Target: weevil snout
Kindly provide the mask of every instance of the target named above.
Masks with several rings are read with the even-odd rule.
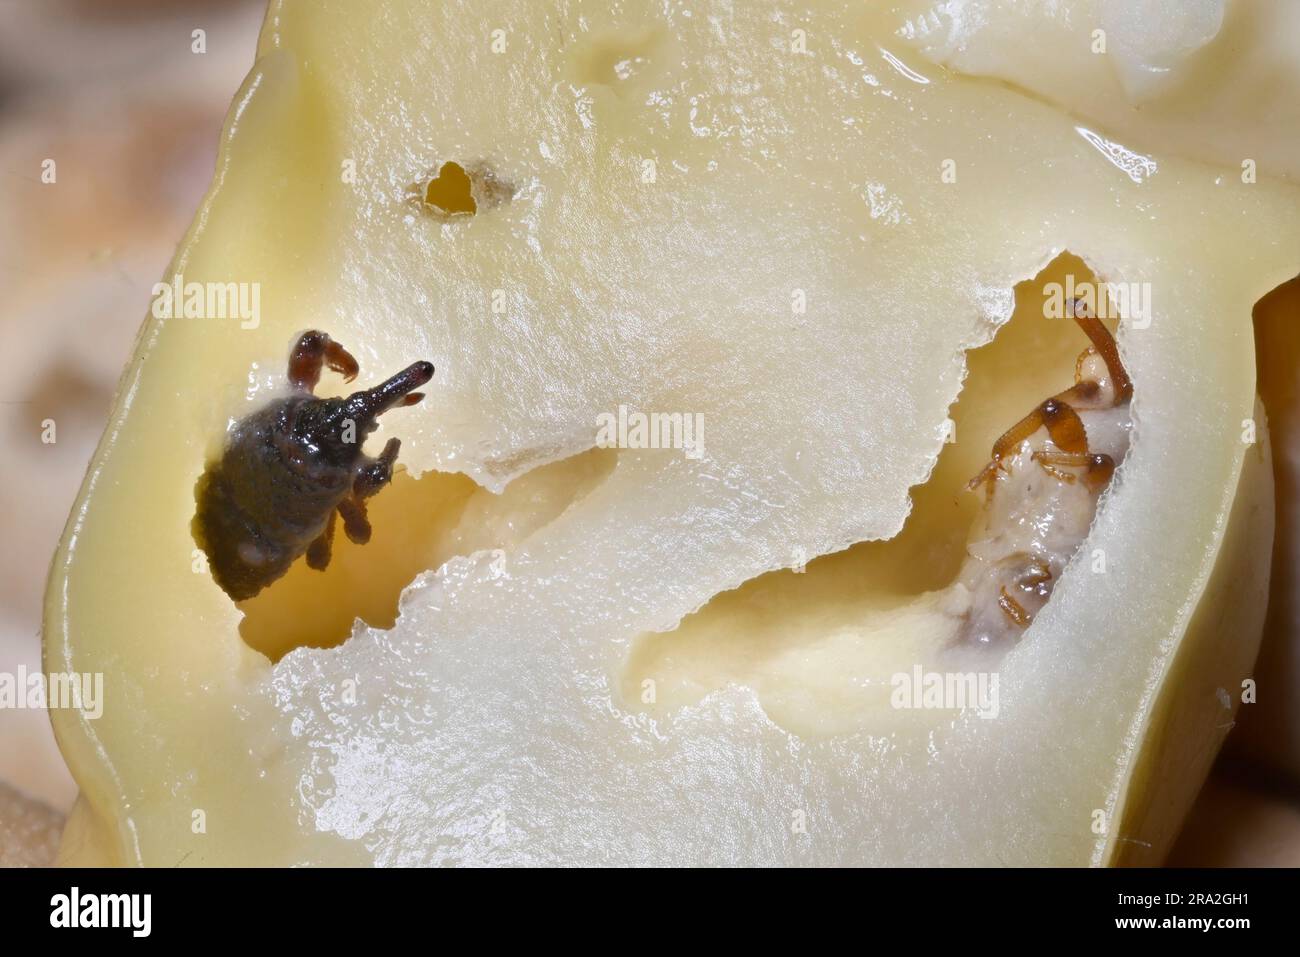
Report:
[[[345,404],[348,413],[358,421],[367,420],[372,426],[374,418],[395,407],[414,405],[423,398],[423,394],[412,391],[430,381],[434,374],[434,366],[425,360],[414,363],[374,388],[357,392],[348,397]]]
[[[413,390],[433,379],[434,367],[430,362],[422,361],[413,364],[372,389],[360,390],[344,398],[330,399],[312,399],[298,410],[294,433],[301,440],[312,446],[317,456],[333,465],[347,464],[359,459],[361,442],[377,428],[377,417],[392,408],[412,406],[425,396]]]

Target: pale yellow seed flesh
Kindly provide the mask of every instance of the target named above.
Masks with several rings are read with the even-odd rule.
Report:
[[[83,789],[62,854],[69,862],[198,863],[1100,863],[1169,837],[1138,811],[1196,792],[1201,758],[1159,765],[1145,744],[1168,712],[1198,734],[1198,754],[1213,756],[1214,693],[1246,668],[1271,496],[1240,422],[1255,415],[1250,304],[1294,272],[1300,190],[1263,168],[1247,185],[1235,169],[1188,158],[1173,133],[1141,147],[1147,160],[1100,148],[1061,107],[981,78],[942,69],[901,38],[902,21],[886,4],[808,3],[798,16],[710,1],[668,15],[651,5],[394,2],[382,18],[344,0],[273,3],[259,57],[231,112],[213,189],[173,265],[186,282],[260,282],[260,321],[148,320],[50,577],[46,667],[105,673],[105,715],[53,716],[65,756]],[[947,585],[979,502],[959,491],[1009,421],[1061,386],[1082,346],[1060,323],[1029,323],[1024,357],[998,353],[991,382],[975,390],[981,347],[1027,294],[1017,284],[1068,250],[1114,282],[1150,283],[1155,310],[1149,327],[1120,330],[1136,392],[1134,447],[1084,546],[1109,556],[1108,575],[1065,575],[1031,631],[999,664],[999,718],[889,706],[889,676],[931,662],[951,619],[924,594]],[[380,524],[325,588],[285,581],[300,598],[255,611],[244,632],[273,658],[298,644],[336,644],[351,611],[367,616],[347,643],[274,663],[241,639],[241,614],[192,560],[193,483],[228,424],[282,387],[283,362],[293,336],[323,326],[376,376],[424,357],[439,369],[424,404],[385,417],[410,474],[385,492],[394,522]],[[593,451],[598,416],[629,404],[706,417],[706,452]],[[495,208],[445,220],[413,207],[410,193],[439,163],[485,161],[515,191]],[[806,594],[777,591],[774,601],[745,603],[762,576],[808,561]],[[684,623],[681,653],[638,674],[645,635]],[[959,393],[984,438],[944,446],[945,421]],[[274,620],[298,609],[319,623],[288,635]],[[477,25],[500,24],[506,50],[493,54]],[[1217,621],[1199,606],[1204,592],[1235,614]],[[722,652],[701,664],[701,621]],[[393,607],[401,578],[430,569]],[[750,638],[776,651],[751,667]]]

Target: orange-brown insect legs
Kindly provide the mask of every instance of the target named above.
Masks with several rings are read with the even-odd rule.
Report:
[[[1007,493],[1024,497],[1024,502],[1012,503],[1018,514],[1033,512],[1035,495],[1043,499],[1041,507],[1054,510],[1041,516],[1048,523],[1057,509],[1095,508],[1096,497],[1114,475],[1115,461],[1112,456],[1090,450],[1088,432],[1081,414],[1100,416],[1107,377],[1114,392],[1109,398],[1110,407],[1119,407],[1130,400],[1133,386],[1120,357],[1116,341],[1107,327],[1078,300],[1069,300],[1070,313],[1092,344],[1076,360],[1074,385],[1042,402],[993,442],[991,461],[967,486],[972,489],[984,484],[988,503],[992,502],[1001,472],[1011,473],[1007,464],[1039,430],[1045,430],[1049,441],[1031,452],[1029,459],[1066,487],[1080,483],[1091,493],[1090,500],[1072,492],[1063,499],[1034,481],[1017,483]],[[996,593],[998,606],[1014,630],[1022,630],[1030,624],[1037,610],[1051,595],[1052,572],[1042,548],[1052,551],[1057,545],[1043,546],[1041,542],[1017,553],[1026,564],[1013,580],[1004,578]],[[1092,356],[1100,356],[1106,367],[1104,375],[1096,363],[1089,364]],[[1063,565],[1069,555],[1052,557]],[[1019,588],[1023,601],[1012,595]],[[999,575],[1009,574],[1003,564]]]
[[[1070,300],[1068,304],[1077,323],[1091,341],[1107,366],[1115,392],[1114,405],[1120,405],[1132,397],[1132,383],[1119,355],[1118,346],[1114,338],[1101,320],[1090,314],[1082,302],[1076,299]]]

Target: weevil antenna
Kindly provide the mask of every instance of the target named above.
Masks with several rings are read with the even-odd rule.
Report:
[[[1115,394],[1114,404],[1119,405],[1131,398],[1133,389],[1131,380],[1120,358],[1117,343],[1100,319],[1092,315],[1081,301],[1074,299],[1069,302],[1073,317],[1102,357],[1110,374]]]

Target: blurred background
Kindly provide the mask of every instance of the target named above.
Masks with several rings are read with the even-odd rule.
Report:
[[[149,303],[151,285],[161,278],[208,185],[225,110],[251,64],[264,5],[260,0],[0,0],[0,349],[6,372],[0,391],[0,511],[4,520],[0,565],[0,673],[39,670],[41,601],[48,564],[107,416],[115,387]],[[1293,790],[1244,759],[1223,757],[1196,807],[1170,862],[1207,865],[1300,864],[1300,805]],[[77,790],[58,752],[44,711],[0,708],[0,865],[47,863]],[[56,420],[57,442],[42,443],[42,421]],[[45,161],[54,160],[54,183],[41,182]],[[204,30],[204,53],[194,52],[194,30]]]
[[[41,599],[49,563],[108,412],[117,381],[149,304],[151,286],[160,279],[209,184],[224,114],[252,61],[265,3],[240,0],[0,0],[0,339],[6,372],[0,391],[0,503],[4,540],[0,553],[0,673],[39,670]],[[45,711],[0,708],[0,862],[16,855],[24,834],[46,836],[70,806],[77,790],[55,746]],[[42,420],[56,421],[56,442],[42,443]],[[194,53],[193,31],[203,29],[205,53]],[[42,183],[46,160],[53,160],[54,183]],[[15,791],[38,802],[19,804]]]

